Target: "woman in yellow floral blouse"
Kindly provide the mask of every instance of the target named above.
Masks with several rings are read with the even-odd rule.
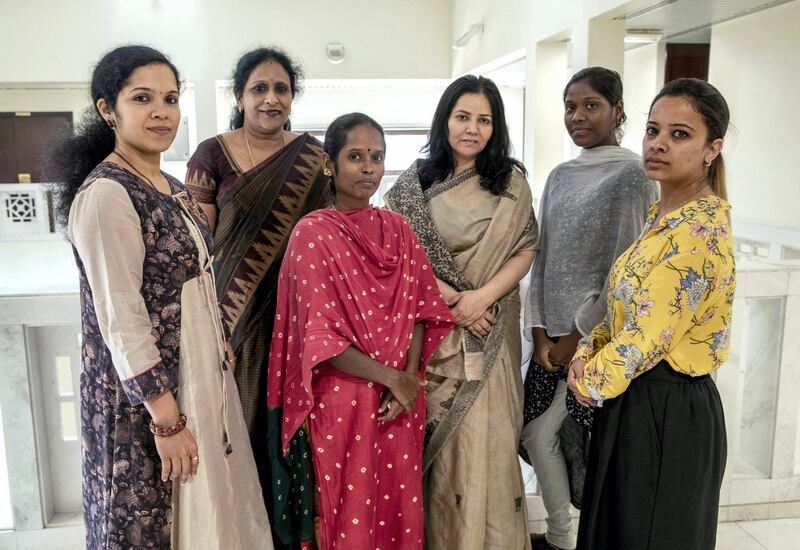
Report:
[[[578,540],[578,549],[714,549],[719,495],[726,456],[726,436],[722,407],[715,384],[709,375],[727,360],[735,279],[734,255],[721,150],[730,114],[723,96],[711,84],[695,79],[679,79],[666,85],[652,103],[642,148],[647,176],[661,184],[661,201],[653,204],[641,237],[617,260],[609,276],[608,314],[581,343],[569,368],[568,385],[582,404],[597,406],[585,484]]]

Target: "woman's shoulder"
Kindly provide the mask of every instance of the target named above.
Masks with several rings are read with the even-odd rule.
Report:
[[[513,165],[508,178],[508,184],[507,191],[516,198],[521,198],[532,201],[532,193],[526,176],[519,167]]]
[[[332,216],[332,211],[327,208],[315,210],[307,214],[298,220],[293,229],[293,237],[300,238],[306,238],[318,235],[324,231],[334,226],[335,222]]]
[[[305,140],[305,143],[313,146],[322,148],[323,144],[318,138],[314,136],[310,133],[306,131],[301,133],[288,132],[294,136],[291,140],[300,138]]]
[[[226,133],[215,135],[204,140],[199,143],[195,151],[195,155],[199,153],[204,154],[217,152],[221,152],[222,148],[220,141],[225,136],[230,136],[233,132],[226,132]]]
[[[104,189],[110,186],[119,189],[124,189],[136,179],[133,175],[116,164],[111,162],[104,161],[100,163],[87,175],[79,189],[79,193],[90,188]]]
[[[711,195],[692,202],[684,207],[677,213],[667,216],[664,221],[670,229],[674,240],[686,244],[693,243],[691,250],[706,250],[720,256],[729,257],[734,255],[733,238],[730,226],[730,205],[724,199]]]

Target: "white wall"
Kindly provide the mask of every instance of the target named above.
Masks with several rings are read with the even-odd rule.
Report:
[[[22,111],[43,112],[73,112],[73,122],[77,122],[77,118],[82,110],[89,106],[89,99],[88,88],[84,86],[74,86],[69,88],[45,89],[26,87],[0,89],[0,112],[18,112]]]
[[[452,36],[447,47],[452,47],[452,43],[466,31],[470,25],[483,22],[484,32],[470,41],[466,48],[452,51],[452,75],[456,76],[492,62],[516,50],[522,49],[526,46],[528,10],[526,0],[452,0],[453,10]]]
[[[624,127],[624,136],[621,144],[635,152],[641,155],[641,145],[651,101],[660,88],[663,80],[663,71],[659,71],[659,64],[663,65],[663,45],[655,43],[639,47],[625,52],[623,87],[625,110],[628,120]]]
[[[715,26],[712,30],[709,79],[725,96],[731,110],[733,127],[725,144],[724,152],[728,173],[728,188],[735,219],[767,223],[774,226],[800,228],[797,156],[796,92],[800,86],[800,64],[796,58],[800,47],[800,2],[795,1]]]
[[[103,52],[119,44],[130,42],[147,43],[168,53],[187,79],[197,85],[198,133],[209,136],[215,129],[215,80],[228,78],[238,56],[250,47],[260,44],[279,44],[304,64],[308,78],[445,78],[450,75],[451,29],[451,7],[448,1],[342,0],[334,3],[324,0],[306,0],[294,2],[274,2],[266,0],[83,0],[79,3],[42,0],[3,0],[0,31],[0,83],[85,82],[90,78],[91,67]],[[329,42],[341,42],[345,46],[346,60],[334,66],[325,60],[325,44]]]

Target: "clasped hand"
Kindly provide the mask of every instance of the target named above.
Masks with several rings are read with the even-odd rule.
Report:
[[[384,393],[378,412],[384,414],[378,418],[379,421],[384,422],[393,420],[401,414],[414,408],[416,404],[420,391],[420,387],[425,385],[425,381],[419,379],[415,373],[404,370],[398,371]]]
[[[492,304],[491,300],[487,298],[481,290],[467,290],[453,295],[447,302],[451,308],[451,312],[458,326],[466,329],[477,336],[488,336],[497,320],[490,309]]]
[[[578,403],[585,407],[593,407],[597,406],[597,402],[593,399],[582,394],[578,388],[577,384],[583,381],[585,361],[581,359],[575,359],[569,366],[567,372],[567,383],[569,388],[573,393]]]

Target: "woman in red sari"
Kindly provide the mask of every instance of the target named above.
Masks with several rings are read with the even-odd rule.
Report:
[[[271,417],[281,418],[280,440],[272,443],[284,452],[298,443],[298,434],[308,437],[317,491],[318,542],[321,549],[344,548],[358,549],[423,548],[422,474],[421,463],[425,416],[422,375],[430,357],[454,324],[448,308],[441,296],[426,254],[404,217],[369,205],[383,175],[384,140],[382,127],[366,115],[355,113],[336,118],[326,132],[323,168],[334,181],[335,201],[331,208],[310,213],[298,223],[290,239],[279,277],[278,302],[269,364],[268,401]],[[291,500],[294,489],[284,486],[286,501]]]

